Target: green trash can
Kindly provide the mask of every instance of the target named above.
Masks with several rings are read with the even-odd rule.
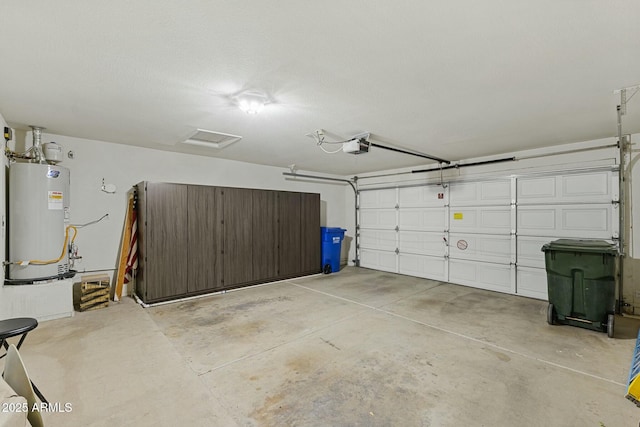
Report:
[[[548,290],[548,301],[547,320],[549,324],[566,324],[606,332],[610,338],[614,335],[615,292],[618,250],[616,246],[603,240],[580,240],[560,239],[544,245],[541,250],[545,252],[545,260]]]

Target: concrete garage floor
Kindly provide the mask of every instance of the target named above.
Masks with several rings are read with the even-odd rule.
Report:
[[[101,310],[77,314],[74,318],[44,322],[29,335],[21,351],[33,379],[51,402],[72,403],[72,413],[43,413],[46,425],[61,426],[472,426],[638,426],[640,410],[623,396],[639,323],[627,318],[617,318],[616,339],[608,339],[605,334],[567,326],[546,325],[546,302],[359,268],[348,268],[337,274],[313,276],[182,302],[143,309],[129,299]]]

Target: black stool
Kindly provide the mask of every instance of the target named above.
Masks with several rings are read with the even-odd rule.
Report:
[[[13,318],[0,321],[0,347],[4,347],[8,351],[9,345],[7,338],[16,337],[14,336],[22,335],[16,347],[19,350],[26,337],[29,332],[38,326],[37,320],[33,318]],[[33,382],[31,382],[34,392],[43,403],[48,403],[42,394]],[[2,356],[1,354],[0,359],[6,356],[6,351]]]
[[[37,320],[33,318],[13,318],[0,321],[0,345],[7,349],[10,347],[6,339],[15,336],[22,335],[16,347],[19,350],[29,331],[30,331],[36,328],[38,324]],[[6,352],[0,356],[0,358],[6,357]]]

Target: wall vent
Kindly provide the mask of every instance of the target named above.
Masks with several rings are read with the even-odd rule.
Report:
[[[242,136],[240,136],[207,130],[201,129],[197,129],[193,134],[181,143],[187,144],[211,148],[214,149],[222,149],[242,139]]]

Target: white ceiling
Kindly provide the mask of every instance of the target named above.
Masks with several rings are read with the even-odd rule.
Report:
[[[337,138],[370,131],[372,141],[417,150],[452,161],[616,135],[615,89],[640,84],[640,2],[636,0],[580,0],[336,1],[225,1],[135,0],[90,1],[0,0],[2,20],[0,27],[0,112],[12,126],[40,125],[50,133],[213,156],[285,167],[295,163],[299,169],[344,174],[430,164],[423,159],[376,149],[365,155],[325,154],[305,134],[321,128]],[[242,140],[219,152],[178,143],[199,128],[244,136]],[[247,115],[234,106],[229,97],[242,90],[259,90],[274,100],[257,116]],[[640,95],[629,101],[624,133],[640,133]]]

